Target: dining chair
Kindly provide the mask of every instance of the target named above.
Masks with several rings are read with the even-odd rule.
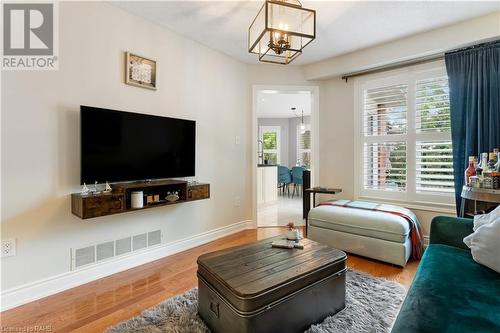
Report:
[[[294,196],[295,192],[297,188],[298,185],[299,187],[303,185],[303,173],[305,169],[304,167],[300,166],[294,166],[296,167],[292,167],[291,174],[292,178],[292,182],[294,186],[292,193],[292,199]],[[301,191],[297,191],[297,194],[301,193],[299,192]]]
[[[277,186],[281,189],[281,193],[284,195],[286,188],[289,197],[289,185],[292,181],[291,172],[289,168],[285,166],[281,165],[278,165],[278,182],[279,186]]]

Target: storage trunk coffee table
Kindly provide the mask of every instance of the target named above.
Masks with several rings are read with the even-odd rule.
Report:
[[[315,323],[319,323],[326,317],[336,313],[345,307],[345,275],[346,254],[332,247],[306,239],[301,241],[305,249],[290,249],[272,248],[271,243],[282,236],[267,239],[250,244],[205,254],[198,258],[198,271],[199,299],[198,312],[209,328],[214,332],[232,333],[239,332],[302,332]]]

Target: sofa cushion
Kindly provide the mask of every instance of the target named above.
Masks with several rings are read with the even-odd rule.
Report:
[[[482,224],[474,233],[464,238],[464,242],[471,250],[472,257],[475,261],[492,269],[499,273],[500,273],[500,215],[496,219],[486,224]]]
[[[409,235],[410,229],[409,223],[402,217],[389,213],[332,206],[325,205],[316,207],[309,212],[308,221],[310,225],[342,232],[386,240],[400,243],[404,243]]]
[[[393,332],[500,332],[500,274],[473,261],[470,251],[440,244],[432,244],[427,247],[410,290],[407,295],[392,331]]]

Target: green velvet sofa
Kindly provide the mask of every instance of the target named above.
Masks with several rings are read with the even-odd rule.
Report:
[[[432,220],[430,234],[430,244],[426,249],[419,266],[415,277],[393,327],[392,333],[441,332],[500,332],[500,274],[474,261],[469,250],[463,242],[463,238],[472,233],[473,221],[468,219],[439,216]]]

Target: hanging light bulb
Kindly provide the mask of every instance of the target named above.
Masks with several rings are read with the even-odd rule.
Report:
[[[306,130],[306,127],[304,121],[304,112],[302,109],[301,117],[301,121],[300,130],[301,134],[305,134]]]

